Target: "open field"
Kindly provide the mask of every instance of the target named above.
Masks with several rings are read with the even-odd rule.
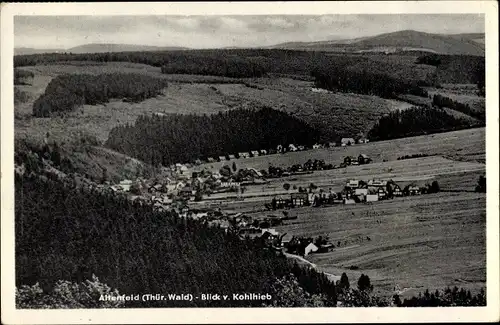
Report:
[[[322,159],[327,163],[339,165],[343,160],[345,156],[357,156],[363,153],[372,158],[374,162],[391,161],[405,155],[419,154],[440,155],[455,160],[471,161],[485,163],[485,128],[472,129],[406,138],[384,141],[373,142],[345,147],[336,147],[325,149],[318,149],[306,151],[255,157],[234,160],[239,168],[253,167],[259,170],[268,168],[270,164],[274,166],[289,166],[293,164],[303,164],[309,159]],[[204,168],[218,170],[225,164],[232,164],[232,161],[227,161],[201,165],[194,168],[193,171],[200,170]]]
[[[322,208],[304,208],[297,211],[298,219],[276,229],[281,232],[294,235],[311,236],[328,235],[337,248],[328,253],[312,255],[307,258],[321,270],[336,275],[346,272],[353,283],[361,273],[369,275],[376,289],[382,293],[389,294],[393,292],[395,286],[404,291],[404,295],[413,295],[428,288],[433,290],[455,285],[475,291],[484,286],[486,278],[485,241],[485,195],[477,193],[440,193],[418,197],[408,197],[370,204],[344,205]],[[358,270],[351,270],[350,266],[358,266]]]

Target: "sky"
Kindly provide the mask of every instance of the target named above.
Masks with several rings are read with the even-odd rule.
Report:
[[[258,47],[293,41],[319,41],[362,37],[403,30],[415,30],[424,32],[446,34],[469,33],[484,33],[484,16],[477,14],[417,14],[365,15],[273,15],[233,16],[21,16],[14,16],[14,37],[15,47],[27,47],[41,49],[68,49],[75,46],[92,43],[112,43],[161,46],[177,46],[193,48],[243,47]]]

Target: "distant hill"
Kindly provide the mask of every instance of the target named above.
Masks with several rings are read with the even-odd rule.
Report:
[[[78,46],[67,49],[37,49],[24,47],[14,48],[14,55],[27,55],[31,54],[52,53],[72,53],[76,54],[89,53],[122,52],[143,51],[168,51],[183,50],[187,50],[190,48],[180,47],[163,47],[142,45],[122,44],[87,44]]]
[[[383,52],[390,53],[404,51],[420,51],[444,54],[467,55],[471,55],[484,56],[484,34],[478,33],[448,35],[427,33],[409,30],[395,32],[382,34],[376,36],[342,40],[334,40],[314,42],[293,42],[278,44],[268,48],[275,48],[304,50],[315,50],[345,52]]]
[[[190,48],[182,47],[167,47],[149,46],[143,45],[121,44],[86,44],[80,46],[74,47],[66,50],[66,52],[69,52],[77,54],[80,53],[92,53],[115,52],[150,51],[165,51],[182,50],[186,50]]]
[[[23,47],[19,47],[14,49],[14,55],[28,55],[33,54],[52,53],[62,53],[66,51],[62,49],[39,49]]]

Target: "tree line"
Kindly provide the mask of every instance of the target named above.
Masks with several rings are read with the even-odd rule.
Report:
[[[141,101],[161,94],[163,89],[167,86],[167,82],[162,79],[139,74],[125,73],[107,73],[98,75],[78,74],[60,75],[50,81],[44,93],[33,103],[33,114],[37,117],[48,117],[54,112],[61,112],[70,111],[78,106],[86,104],[91,105],[106,103],[111,99],[123,99],[127,101]]]
[[[16,174],[15,191],[16,286],[39,284],[43,292],[51,292],[54,284],[61,280],[79,283],[96,276],[104,283],[113,288],[119,288],[121,294],[156,293],[218,293],[222,294],[245,293],[267,293],[271,279],[293,274],[302,288],[310,294],[322,294],[324,305],[331,306],[336,304],[335,286],[324,274],[294,265],[285,257],[250,240],[242,240],[235,234],[193,219],[179,217],[175,211],[163,212],[156,211],[151,205],[137,201],[132,202],[124,196],[92,189],[73,186],[54,179],[43,179],[34,174]],[[199,301],[162,301],[152,302],[146,307],[260,306],[260,301]],[[131,302],[128,306],[145,307],[142,302]]]
[[[398,110],[391,112],[387,115],[383,116],[373,127],[368,134],[369,138],[375,140],[386,140],[426,134],[444,132],[468,128],[472,127],[469,121],[451,116],[444,111],[437,108],[414,107],[404,110]]]
[[[111,130],[105,145],[114,150],[139,159],[155,166],[160,165],[167,166],[173,163],[182,162],[193,162],[197,159],[208,157],[224,156],[246,151],[274,148],[278,145],[286,145],[291,143],[310,146],[317,142],[320,136],[319,132],[304,122],[283,112],[266,107],[257,110],[245,109],[238,109],[211,115],[194,115],[174,114],[146,116],[140,116],[134,125],[120,125]]]
[[[424,85],[422,81],[414,81],[393,77],[388,74],[366,71],[368,70],[357,71],[349,69],[347,67],[336,64],[329,64],[312,70],[311,74],[315,79],[315,86],[333,91],[350,92],[371,95],[376,95],[385,98],[396,98],[400,94],[410,94],[418,96],[427,97],[428,95],[427,91],[420,86]]]
[[[443,95],[435,94],[433,97],[433,104],[440,108],[445,107],[458,111],[470,116],[478,119],[484,122],[486,117],[485,115],[485,111],[481,112],[482,111],[477,111],[473,109],[467,104],[461,103]]]

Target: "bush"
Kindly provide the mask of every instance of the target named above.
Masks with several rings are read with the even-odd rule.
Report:
[[[289,183],[285,183],[283,186],[283,188],[287,191],[290,189],[291,185]]]
[[[112,290],[108,285],[101,283],[95,275],[92,275],[92,280],[87,280],[81,283],[75,283],[58,280],[50,292],[44,292],[41,288],[38,283],[32,286],[22,285],[15,291],[16,308],[21,309],[45,309],[94,308],[115,308],[124,306],[124,301],[120,300],[113,301],[109,300],[100,300],[101,296],[116,297],[120,295],[117,289]]]
[[[478,184],[475,189],[476,192],[479,192],[486,193],[486,177],[482,175],[479,177]]]

